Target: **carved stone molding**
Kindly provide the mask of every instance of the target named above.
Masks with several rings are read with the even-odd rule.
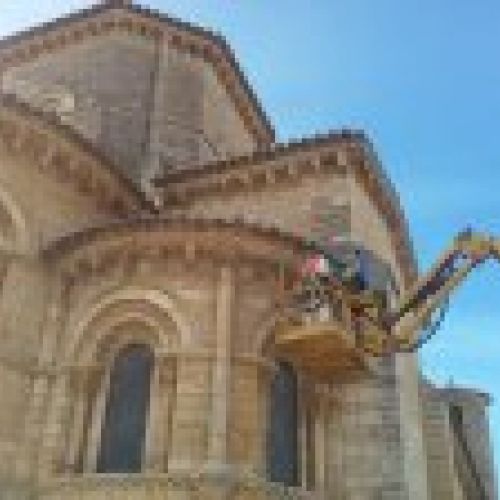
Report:
[[[119,218],[140,210],[146,204],[142,197],[130,183],[118,173],[118,169],[92,151],[82,140],[75,137],[63,126],[48,125],[36,112],[17,102],[11,97],[3,96],[0,103],[0,142],[14,155],[24,157],[35,168],[59,182],[72,185],[79,194],[92,197],[101,209]]]
[[[65,284],[68,288],[78,281],[103,272],[107,269],[118,266],[131,273],[135,263],[144,258],[151,258],[158,262],[173,259],[186,262],[192,267],[192,255],[196,255],[196,265],[209,261],[214,265],[225,263],[250,266],[254,275],[263,277],[275,274],[277,279],[279,263],[283,264],[291,271],[307,248],[306,243],[299,238],[281,233],[277,230],[266,230],[259,227],[221,221],[191,219],[145,219],[112,224],[65,236],[44,250],[43,258],[54,262],[58,268]]]
[[[196,197],[212,195],[218,193],[232,193],[244,191],[253,191],[267,187],[272,187],[276,184],[290,183],[297,184],[307,175],[328,174],[345,175],[345,168],[337,159],[337,151],[327,153],[311,152],[300,156],[296,155],[292,156],[285,155],[271,159],[263,165],[263,161],[254,161],[254,155],[246,157],[239,162],[230,160],[213,163],[195,171],[184,171],[158,180],[157,183],[163,191],[166,207],[183,206]]]

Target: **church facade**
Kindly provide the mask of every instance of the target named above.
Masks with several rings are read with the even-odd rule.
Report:
[[[488,396],[459,388],[437,389],[422,379],[415,354],[400,354],[374,361],[369,377],[331,377],[320,382],[299,370],[275,349],[274,339],[284,262],[300,262],[307,254],[309,241],[330,241],[346,265],[352,264],[354,247],[364,249],[370,286],[384,290],[392,302],[415,281],[417,270],[406,223],[395,191],[382,169],[371,144],[361,131],[342,130],[285,144],[276,143],[270,123],[226,42],[218,35],[124,1],[109,1],[0,41],[0,300],[2,341],[0,351],[0,490],[2,498],[78,499],[132,498],[219,499],[311,498],[346,499],[494,499],[494,488],[487,419]]]

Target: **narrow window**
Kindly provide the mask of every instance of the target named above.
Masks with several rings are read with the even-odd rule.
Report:
[[[130,345],[120,351],[115,360],[111,374],[104,421],[102,428],[100,447],[97,463],[97,472],[102,473],[125,472],[129,473],[141,471],[142,460],[150,394],[150,382],[153,363],[153,356],[151,350],[145,345]]]
[[[289,486],[298,486],[298,419],[297,396],[297,379],[295,371],[289,363],[280,362],[279,369],[271,385],[270,412],[270,422],[268,440],[268,471],[269,479],[274,482],[279,482]]]

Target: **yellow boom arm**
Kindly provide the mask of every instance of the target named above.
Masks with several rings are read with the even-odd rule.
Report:
[[[412,288],[404,297],[398,310],[387,318],[385,324],[389,331],[386,342],[382,339],[378,346],[372,345],[370,349],[377,355],[377,349],[388,350],[411,350],[419,347],[421,343],[420,337],[422,329],[434,311],[439,308],[450,295],[464,280],[473,269],[490,258],[500,261],[500,241],[487,235],[466,230],[458,235],[451,246],[431,269]]]

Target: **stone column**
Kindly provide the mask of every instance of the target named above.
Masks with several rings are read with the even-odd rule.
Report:
[[[313,399],[310,394],[312,385],[306,377],[299,377],[298,401],[299,405],[299,431],[300,471],[300,481],[301,487],[305,490],[312,489],[314,481],[314,470],[311,470],[311,466],[314,466],[314,447],[313,424],[312,420],[313,416]]]
[[[308,483],[308,475],[307,473],[309,460],[308,459],[308,430],[307,426],[308,422],[308,413],[309,409],[304,406],[300,406],[299,429],[300,457],[300,484],[303,489],[307,491]]]
[[[228,422],[229,383],[231,364],[231,307],[234,293],[233,270],[227,266],[221,269],[216,294],[216,349],[215,362],[213,366],[212,391],[212,408],[210,426],[208,461],[209,468],[218,468],[227,466]]]
[[[160,375],[160,403],[159,401],[161,416],[161,460],[160,465],[162,473],[166,471],[168,467],[168,462],[172,440],[172,434],[176,431],[172,427],[172,415],[175,404],[176,382],[176,358],[172,355],[162,356]]]
[[[46,427],[43,430],[43,452],[38,456],[39,464],[39,469],[43,477],[49,476],[60,470],[62,466],[64,458],[64,451],[63,447],[64,439],[64,423],[65,411],[68,406],[68,378],[66,374],[62,373],[55,373],[51,378],[52,380],[51,389],[49,393],[50,404]]]
[[[326,428],[326,403],[323,391],[319,391],[317,395],[318,401],[316,406],[317,410],[315,422],[315,463],[316,467],[315,490],[322,498],[326,492],[326,441],[327,437]]]
[[[164,357],[156,354],[151,380],[151,388],[149,410],[148,426],[146,431],[144,451],[145,459],[145,465],[144,469],[149,472],[162,472],[165,439],[164,432],[164,423],[163,404],[166,396],[162,381],[162,373],[164,370]]]
[[[84,452],[83,467],[83,473],[92,473],[96,471],[100,448],[100,444],[102,425],[105,418],[107,399],[109,393],[110,379],[110,372],[112,368],[101,366],[95,370],[95,374],[97,381],[97,396],[95,402],[92,406],[89,421],[88,439],[86,445]]]
[[[71,380],[70,385],[72,394],[70,396],[72,400],[72,417],[69,430],[68,439],[65,452],[65,466],[68,473],[77,472],[77,468],[80,449],[85,422],[85,414],[87,406],[89,402],[89,376],[88,372],[80,370],[75,370],[71,375]]]

